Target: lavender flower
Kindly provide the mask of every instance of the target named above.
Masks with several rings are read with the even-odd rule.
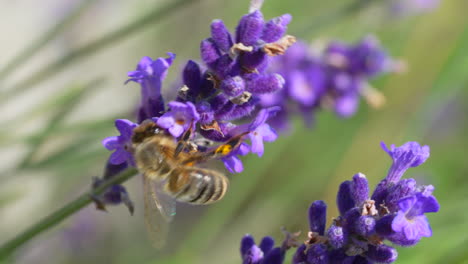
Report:
[[[405,184],[414,183],[403,179],[393,180],[393,184],[388,184],[388,178],[393,178],[391,169],[389,174],[378,186],[375,190],[387,195],[380,196],[381,201],[377,203],[368,197],[369,188],[365,176],[360,173],[354,176],[352,181],[347,181],[342,184],[337,195],[337,202],[340,209],[340,215],[325,233],[317,233],[313,227],[320,223],[324,224],[323,212],[316,212],[317,205],[324,203],[318,200],[312,204],[309,215],[309,221],[311,225],[311,232],[305,246],[298,249],[296,253],[296,258],[302,261],[292,261],[296,263],[391,263],[397,259],[397,251],[393,248],[384,244],[385,239],[395,244],[406,246],[415,244],[424,236],[431,236],[431,230],[425,213],[437,212],[439,208],[437,201],[432,194],[433,187],[412,188],[408,191],[398,193],[392,192],[400,181]],[[394,164],[401,163],[418,166],[424,162],[429,155],[429,147],[416,148],[416,142],[409,142],[398,148],[392,147],[390,152],[383,144],[383,149],[388,152],[394,160]],[[394,200],[397,200],[398,207],[388,207]],[[382,186],[386,186],[386,192],[382,192]],[[421,150],[423,151],[414,151],[415,148]],[[405,166],[404,170],[410,167]],[[325,208],[324,204],[321,208]]]
[[[366,177],[361,173],[356,174],[351,181],[346,181],[341,184],[337,196],[337,202],[340,214],[332,223],[329,228],[325,230],[326,218],[326,204],[322,201],[314,201],[308,211],[310,230],[307,241],[303,244],[291,243],[291,235],[281,249],[285,251],[289,248],[284,245],[298,246],[292,260],[292,264],[321,264],[386,263],[392,263],[397,259],[398,253],[396,249],[384,243],[389,241],[396,245],[407,246],[414,245],[423,237],[430,237],[432,233],[428,220],[424,213],[437,212],[440,206],[432,193],[434,186],[422,186],[416,187],[414,179],[408,179],[394,178],[392,168],[389,173],[378,185],[372,196],[378,191],[383,195],[379,195],[380,203],[369,198],[369,187]],[[415,142],[409,142],[400,147],[392,146],[390,151],[382,144],[384,150],[389,153],[393,160],[394,164],[408,164],[402,167],[403,172],[410,167],[420,166],[429,157],[429,150],[427,146],[421,147]],[[255,245],[252,237],[246,235],[241,243],[241,253],[244,263],[283,263],[285,253],[275,262],[266,262],[265,251]],[[382,188],[386,188],[384,193]]]
[[[221,20],[214,20],[211,25],[211,37],[202,41],[200,45],[201,58],[205,65],[201,65],[189,59],[182,72],[181,79],[174,82],[182,85],[178,91],[177,98],[166,105],[161,89],[169,68],[175,58],[175,54],[169,52],[167,58],[158,58],[154,60],[149,57],[143,57],[137,65],[136,70],[128,72],[128,82],[137,82],[141,88],[141,101],[137,114],[137,124],[127,120],[117,120],[116,125],[121,135],[103,139],[103,145],[113,152],[109,159],[109,170],[104,179],[112,177],[128,166],[135,166],[131,139],[134,128],[144,121],[153,122],[173,136],[174,140],[190,141],[190,146],[199,151],[213,151],[216,147],[205,146],[196,142],[229,142],[234,139],[238,144],[217,156],[231,173],[240,173],[244,168],[239,156],[252,152],[261,157],[264,153],[264,142],[276,141],[277,133],[265,122],[279,111],[279,107],[260,107],[260,95],[271,94],[281,89],[285,82],[282,76],[274,72],[266,71],[269,64],[269,56],[280,56],[295,42],[295,38],[284,34],[292,17],[286,14],[265,22],[259,8],[252,8],[252,12],[241,17],[233,37]],[[98,208],[104,209],[105,205],[124,203],[130,208],[131,202],[125,189],[117,184],[98,197],[93,197]],[[96,179],[94,186],[98,186],[102,179]],[[251,7],[260,6],[259,2],[255,2]],[[244,141],[250,139],[251,146]]]
[[[196,124],[200,117],[194,105],[190,102],[184,103],[173,101],[168,104],[170,110],[157,119],[156,122],[159,126],[166,129],[176,138],[182,135],[183,132],[187,130],[191,125],[194,130]]]
[[[431,11],[437,8],[440,4],[440,0],[394,0],[387,3],[390,5],[389,9],[394,16],[402,17],[419,14],[426,13]]]
[[[276,127],[283,130],[288,127],[286,116],[291,113],[300,113],[309,126],[312,122],[315,112],[323,108],[333,109],[338,116],[347,118],[355,114],[361,97],[364,97],[371,106],[378,107],[383,103],[384,96],[370,86],[369,80],[384,73],[395,71],[399,70],[399,65],[387,55],[374,37],[367,37],[354,45],[349,45],[339,42],[331,42],[324,51],[320,53],[313,54],[308,46],[302,42],[298,42],[287,51],[285,56],[274,58],[270,66],[271,71],[278,72],[285,78],[285,88],[275,93],[261,96],[261,104],[265,107],[275,105],[282,105],[282,112],[277,115],[277,119],[271,121]]]
[[[137,118],[139,123],[155,116],[159,116],[164,109],[164,103],[161,92],[162,83],[167,74],[167,71],[175,58],[175,54],[172,53],[168,53],[169,58],[160,58],[153,60],[149,57],[143,57],[138,64],[135,71],[128,72],[129,79],[126,82],[132,81],[140,84],[142,97]]]
[[[120,135],[106,138],[102,141],[103,146],[111,151],[114,150],[109,159],[109,163],[116,165],[128,162],[130,165],[134,166],[135,162],[131,152],[131,138],[134,128],[138,125],[130,121],[122,119],[118,119],[114,122],[116,127],[120,133]]]
[[[415,195],[403,198],[398,202],[399,210],[392,223],[392,230],[396,232],[402,232],[407,240],[415,240],[424,236],[429,238],[432,234],[432,232],[427,219],[424,213],[437,212],[439,208],[437,201],[434,196],[426,196],[421,193],[417,193]]]
[[[256,244],[253,237],[248,234],[243,237],[241,241],[240,247],[240,251],[243,264],[282,264],[285,258],[285,254],[288,249],[294,246],[298,246],[296,239],[299,233],[292,234],[287,232],[283,230],[285,238],[280,247],[274,247],[275,242],[273,238],[267,236],[262,239],[259,245]]]

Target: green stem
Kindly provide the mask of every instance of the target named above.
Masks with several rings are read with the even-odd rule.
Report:
[[[199,0],[172,0],[162,7],[156,7],[138,19],[112,32],[111,32],[99,39],[73,51],[51,63],[46,67],[34,73],[28,78],[15,85],[5,92],[0,95],[0,103],[8,100],[17,94],[25,91],[30,88],[51,77],[63,70],[69,65],[79,59],[81,59],[94,53],[109,45],[116,44],[122,39],[133,33],[137,32],[150,24],[167,16],[178,9],[178,8]]]
[[[92,202],[91,195],[98,195],[104,192],[108,188],[113,185],[123,183],[137,174],[136,169],[129,169],[106,181],[100,186],[94,190],[88,191],[63,207],[35,224],[0,247],[0,260],[4,259],[13,253],[13,251],[22,245],[42,232],[56,225],[71,215],[80,210]]]
[[[38,39],[24,49],[0,70],[0,79],[3,79],[10,73],[22,64],[27,61],[32,56],[45,46],[67,28],[74,23],[74,21],[78,19],[96,0],[83,0],[82,3],[51,28]]]

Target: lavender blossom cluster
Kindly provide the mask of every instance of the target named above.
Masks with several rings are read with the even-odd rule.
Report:
[[[351,181],[346,181],[341,184],[337,196],[337,204],[340,215],[334,219],[330,227],[326,230],[326,213],[327,205],[321,200],[313,202],[309,209],[308,214],[310,230],[307,241],[299,245],[293,257],[292,264],[339,264],[343,263],[352,264],[393,263],[398,257],[396,249],[384,243],[390,240],[394,245],[405,246],[411,246],[417,244],[422,237],[429,237],[433,234],[425,213],[438,212],[440,206],[432,193],[434,189],[433,185],[419,186],[413,178],[402,179],[403,174],[411,167],[416,167],[424,163],[429,156],[429,146],[421,146],[416,142],[408,142],[400,147],[391,146],[389,150],[386,145],[382,143],[382,148],[389,154],[393,162],[386,177],[377,186],[370,196],[368,183],[366,177],[362,173],[355,174]],[[283,264],[286,250],[290,247],[284,245],[292,245],[290,236],[286,237],[285,243],[274,251],[270,237],[264,238],[258,247],[250,236],[242,238],[241,247],[241,253],[244,264]]]
[[[262,156],[264,152],[264,142],[276,141],[277,133],[267,124],[267,120],[273,116],[281,109],[277,106],[261,107],[260,96],[276,92],[284,86],[285,80],[280,74],[269,71],[269,57],[282,55],[295,41],[294,37],[285,34],[292,16],[287,14],[265,21],[261,12],[254,8],[250,13],[243,16],[236,27],[235,33],[232,35],[221,20],[214,20],[211,25],[211,36],[200,43],[202,65],[190,59],[183,69],[179,88],[176,99],[166,104],[167,98],[161,93],[164,80],[176,54],[168,53],[166,58],[158,58],[142,57],[135,70],[128,72],[128,82],[139,83],[141,91],[141,100],[137,113],[137,122],[121,119],[116,120],[115,125],[121,135],[105,138],[102,143],[108,150],[113,151],[108,161],[104,178],[112,177],[129,166],[135,166],[131,140],[133,129],[146,120],[150,120],[173,136],[175,140],[179,140],[187,130],[192,129],[192,143],[202,142],[197,147],[198,151],[210,151],[210,146],[205,146],[207,142],[225,142],[238,135],[246,135],[238,148],[230,151],[228,155],[222,157],[225,167],[232,173],[243,172],[243,165],[238,156],[252,153]],[[106,204],[119,204],[123,202],[132,210],[131,202],[124,188],[120,186],[115,186],[101,197],[94,197],[98,208],[103,209]],[[102,179],[96,179],[93,185],[98,187]],[[244,141],[250,139],[250,145]]]
[[[285,55],[273,59],[270,69],[281,74],[286,81],[284,88],[280,92],[261,96],[261,105],[265,107],[278,105],[283,108],[272,121],[272,125],[281,131],[289,128],[289,122],[291,114],[300,114],[308,125],[312,124],[316,111],[323,109],[332,109],[339,117],[348,118],[355,114],[362,96],[372,107],[380,107],[384,102],[384,96],[369,84],[370,80],[385,73],[401,71],[403,64],[391,58],[381,46],[376,38],[372,36],[367,36],[355,44],[348,44],[336,41],[329,43],[323,51],[315,51],[304,42],[299,41],[287,51]]]

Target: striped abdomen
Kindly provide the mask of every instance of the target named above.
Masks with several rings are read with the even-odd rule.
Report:
[[[222,174],[214,170],[203,169],[195,167],[184,166],[173,170],[169,173],[165,188],[168,193],[176,199],[181,202],[197,204],[207,204],[215,202],[221,199],[224,195],[228,186],[228,179]]]

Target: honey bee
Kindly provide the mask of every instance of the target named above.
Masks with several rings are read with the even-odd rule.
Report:
[[[220,146],[204,152],[193,149],[189,151],[183,151],[188,148],[191,129],[187,130],[182,136],[179,142],[171,135],[151,121],[146,121],[134,129],[132,137],[132,149],[135,159],[137,168],[143,175],[145,212],[145,223],[150,237],[155,247],[159,248],[163,246],[168,232],[168,224],[175,214],[175,201],[193,204],[209,204],[220,200],[225,194],[228,187],[228,179],[224,174],[215,170],[203,168],[196,166],[209,160],[226,156],[242,142],[242,138],[246,133],[233,138]]]

